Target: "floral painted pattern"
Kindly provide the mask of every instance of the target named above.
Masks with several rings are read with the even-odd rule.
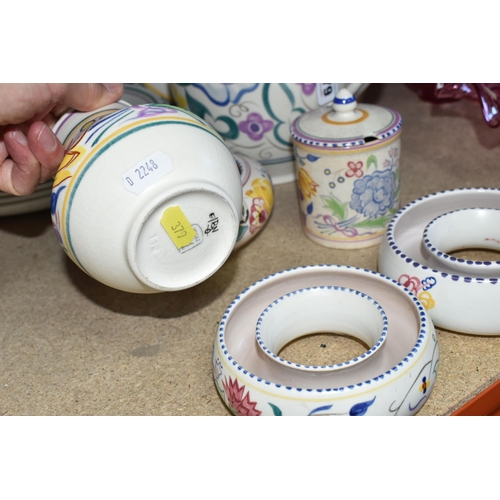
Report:
[[[302,90],[303,93],[308,96],[310,95],[315,91],[317,83],[300,83],[299,85],[301,86]]]
[[[268,218],[269,214],[265,207],[265,201],[261,198],[254,198],[253,201],[252,206],[250,210],[249,223],[249,230],[251,234],[257,233],[265,223]]]
[[[353,161],[349,161],[347,165],[348,169],[345,174],[347,178],[354,177],[360,178],[363,176],[364,172],[362,171],[363,163],[362,161],[355,162]]]
[[[398,279],[398,282],[405,287],[411,292],[417,295],[418,293],[422,288],[422,284],[419,278],[415,276],[410,276],[406,274],[402,274]]]
[[[128,121],[138,118],[155,116],[163,114],[174,114],[178,113],[178,110],[174,108],[170,108],[159,105],[158,107],[153,104],[146,105],[139,105],[132,107],[138,111],[135,115],[131,117]]]
[[[419,388],[422,393],[425,394],[430,385],[429,380],[428,382],[427,377],[423,376],[421,384]]]
[[[255,161],[250,162],[248,158],[234,156],[239,169],[244,193],[242,211],[235,250],[250,240],[250,238],[259,232],[267,222],[272,212],[274,201],[274,194],[271,180],[265,168]]]
[[[192,86],[199,89],[208,97],[210,101],[219,106],[224,106],[230,103],[237,104],[245,94],[251,92],[257,88],[259,84],[257,83],[239,83],[235,84],[227,83],[196,83]]]
[[[366,175],[362,178],[355,181],[353,191],[350,207],[357,212],[369,218],[375,218],[382,215],[393,206],[394,200],[394,193],[396,188],[394,174],[390,169],[382,171],[376,171],[371,175]]]
[[[435,301],[432,296],[429,292],[424,291],[424,292],[419,293],[417,297],[422,304],[425,308],[427,310],[429,310],[435,307]]]
[[[390,148],[388,152],[389,157],[390,158],[385,160],[383,165],[385,168],[389,168],[393,170],[399,166],[399,156],[398,152],[399,152],[398,148],[393,147],[391,148]]]
[[[249,113],[246,120],[237,124],[240,131],[247,134],[251,140],[257,141],[261,140],[265,133],[269,132],[273,127],[273,122],[270,120],[265,120],[259,113],[253,112],[254,113]]]
[[[303,199],[310,199],[317,195],[317,189],[320,185],[314,181],[309,174],[304,168],[300,168],[298,172],[298,183],[299,189]]]
[[[426,277],[422,281],[417,277],[404,274],[398,278],[398,282],[400,283],[416,296],[425,308],[427,310],[431,309],[435,307],[435,301],[429,291],[437,282],[436,278],[432,276]]]
[[[347,206],[347,202],[343,203],[333,195],[329,197],[323,196],[322,198],[326,209],[327,207],[331,212],[331,214],[319,214],[314,217],[316,226],[323,233],[329,234],[340,233],[348,237],[354,237],[358,235],[358,231],[354,226],[359,216],[357,214],[353,217],[347,218],[348,211]]]
[[[398,278],[398,282],[407,288],[416,295],[422,290],[426,291],[434,287],[437,283],[436,277],[431,276],[427,277],[422,280],[415,276],[411,276],[407,274],[403,274]]]
[[[254,198],[259,198],[263,200],[265,209],[269,214],[271,211],[274,203],[274,199],[273,188],[271,183],[269,179],[260,177],[253,180],[251,185],[252,189],[245,192],[245,195]]]
[[[422,289],[425,291],[431,289],[437,282],[436,278],[432,276],[430,276],[422,280]]]
[[[333,405],[327,405],[316,408],[309,412],[308,416],[333,415],[365,416],[370,406],[375,402],[376,396],[374,396],[372,400],[365,401],[354,404],[350,409],[348,413],[337,413],[332,411]]]
[[[239,416],[260,416],[262,412],[256,408],[257,403],[251,401],[249,392],[245,393],[246,388],[243,384],[240,388],[237,378],[233,380],[229,377],[224,379],[223,384],[224,389],[227,400],[227,404],[231,407],[235,414]]]

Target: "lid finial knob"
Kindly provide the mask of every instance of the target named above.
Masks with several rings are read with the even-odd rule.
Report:
[[[345,88],[343,88],[336,94],[333,100],[333,110],[337,113],[349,113],[355,110],[357,105],[357,102],[354,96]]]

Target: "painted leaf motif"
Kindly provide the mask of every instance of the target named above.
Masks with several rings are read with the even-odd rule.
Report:
[[[186,97],[187,103],[189,110],[199,117],[204,118],[206,114],[207,115],[211,116],[211,114],[207,108],[200,102],[194,98],[186,91]]]
[[[307,415],[310,416],[311,416],[319,412],[330,410],[333,406],[334,405],[325,405],[327,406],[322,406],[314,409]]]
[[[51,214],[54,215],[56,211],[58,198],[61,193],[66,187],[67,186],[61,186],[57,191],[53,191],[51,195]]]
[[[278,122],[283,122],[287,121],[293,110],[295,102],[293,94],[285,84],[273,85],[269,83],[264,83],[262,95],[264,105],[267,112],[271,117],[273,119]],[[281,103],[279,108],[275,109],[273,108],[272,104],[277,102]]]
[[[367,160],[367,169],[368,171],[370,167],[373,163],[375,166],[376,169],[378,165],[377,159],[375,155],[370,155]]]
[[[228,130],[224,132],[217,128],[218,133],[225,139],[236,139],[239,135],[239,130],[238,126],[235,121],[230,118],[226,116],[222,116],[217,118],[216,122],[221,121],[225,123],[228,127]]]
[[[366,228],[374,228],[386,226],[387,222],[393,217],[390,215],[387,216],[385,216],[374,219],[370,219],[353,224],[353,227]]]
[[[349,412],[350,417],[351,416],[361,416],[365,415],[368,409],[374,402],[376,398],[375,396],[371,401],[369,401],[358,403],[352,406]]]
[[[237,239],[237,241],[241,240],[241,239],[247,231],[248,229],[248,225],[243,225],[245,226],[240,225],[239,228]]]
[[[439,358],[438,358],[435,363],[434,366],[433,370],[433,374],[437,375],[438,372],[439,362],[440,361]]]
[[[347,203],[343,204],[342,204],[337,200],[333,197],[327,198],[329,197],[323,197],[324,200],[328,208],[332,211],[333,215],[336,215],[342,222],[345,218],[346,214],[346,209]]]
[[[262,87],[262,97],[265,109],[268,114],[275,122],[273,133],[276,140],[282,145],[289,147],[293,146],[289,131],[289,120],[295,112],[300,114],[306,111],[300,107],[295,107],[295,99],[293,93],[285,83],[275,84],[265,83]],[[279,103],[278,107],[275,103]]]
[[[311,154],[307,154],[306,158],[311,162],[314,162],[318,160],[320,158]]]
[[[282,416],[282,411],[276,406],[271,403],[268,403],[271,407],[273,411],[274,416]]]

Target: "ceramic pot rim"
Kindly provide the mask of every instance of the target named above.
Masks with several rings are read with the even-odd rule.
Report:
[[[378,302],[368,295],[360,291],[341,286],[326,285],[300,289],[286,294],[273,301],[263,312],[259,318],[256,328],[256,340],[262,350],[275,361],[294,368],[311,371],[330,371],[345,368],[360,363],[372,355],[384,344],[388,329],[388,320],[385,312]],[[265,319],[266,315],[276,306],[288,298],[298,294],[320,291],[338,291],[351,293],[364,300],[371,302],[380,315],[382,322],[382,330],[379,337],[369,349],[361,354],[351,359],[338,363],[327,365],[308,365],[292,362],[279,356],[267,347],[261,334],[262,323]],[[306,333],[293,340],[296,340],[308,334]]]
[[[429,251],[437,258],[442,258],[452,263],[467,264],[473,271],[476,267],[484,271],[486,267],[491,266],[491,270],[497,270],[500,265],[500,260],[472,261],[474,260],[459,258],[455,257],[442,250],[434,245],[433,241],[429,240],[429,231],[431,228],[437,221],[453,214],[460,214],[466,211],[476,210],[494,211],[500,214],[500,209],[496,208],[480,207],[473,207],[469,208],[466,208],[454,210],[435,217],[426,227],[423,234],[423,241]],[[473,242],[470,246],[474,246]]]
[[[324,264],[308,265],[291,268],[269,275],[259,280],[248,287],[233,300],[222,316],[217,333],[216,341],[226,362],[233,366],[239,372],[239,376],[251,382],[272,387],[280,393],[290,394],[290,392],[297,394],[318,394],[350,391],[353,394],[364,391],[369,388],[374,388],[378,385],[385,385],[400,375],[400,371],[411,366],[417,360],[414,359],[423,354],[434,330],[432,322],[425,309],[418,299],[409,290],[396,280],[375,271],[351,266]],[[331,269],[350,270],[354,273],[368,273],[386,281],[391,286],[400,288],[415,308],[418,316],[418,330],[416,334],[416,341],[412,348],[400,362],[388,370],[368,380],[345,386],[325,388],[304,388],[288,386],[267,380],[252,373],[237,362],[228,351],[225,338],[226,325],[232,314],[234,307],[244,299],[246,294],[263,286],[267,281],[287,273],[293,273],[308,269],[323,269]]]
[[[58,118],[54,125],[50,128],[56,136],[65,122],[72,116],[76,113],[86,114],[90,114],[99,112],[104,110],[109,109],[111,114],[115,111],[112,106],[120,105],[124,108],[132,107],[132,104],[122,99],[121,99],[114,102],[94,110],[86,112],[81,112],[71,108]]]
[[[456,189],[441,191],[426,195],[415,200],[409,203],[400,209],[398,213],[394,215],[388,226],[386,236],[387,242],[390,250],[407,264],[416,268],[420,268],[425,271],[437,274],[442,278],[452,280],[453,282],[474,283],[488,283],[495,284],[499,283],[500,279],[496,278],[470,277],[446,272],[436,269],[434,269],[419,262],[405,254],[399,247],[395,239],[394,234],[398,222],[409,210],[418,209],[418,206],[424,204],[430,199],[447,195],[448,194],[460,192],[473,192],[478,193],[482,191],[486,191],[496,193],[500,196],[500,189],[494,188],[460,188]]]
[[[326,139],[309,135],[300,129],[298,125],[303,115],[298,116],[292,123],[290,127],[290,133],[295,143],[324,151],[339,150],[339,152],[343,150],[363,150],[372,149],[380,147],[390,140],[393,140],[401,134],[403,121],[401,115],[394,109],[383,106],[374,106],[372,107],[383,108],[393,114],[394,118],[385,128],[375,132],[377,135],[377,140],[366,142],[364,137],[357,137],[338,139]],[[372,106],[362,104],[357,108],[363,108],[363,106]]]

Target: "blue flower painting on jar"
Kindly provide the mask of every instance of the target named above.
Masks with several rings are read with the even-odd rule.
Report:
[[[396,190],[396,183],[394,174],[391,170],[375,171],[372,175],[366,175],[361,179],[355,180],[350,207],[357,212],[369,218],[374,219],[382,215],[386,214],[389,209],[393,207],[394,201],[394,194]]]

